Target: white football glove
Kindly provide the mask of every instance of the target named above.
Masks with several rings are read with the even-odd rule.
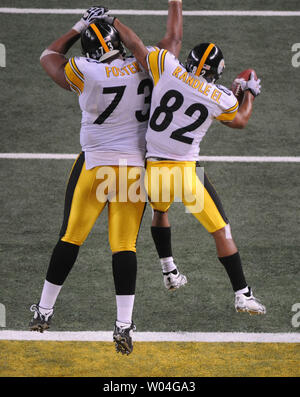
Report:
[[[258,96],[259,95],[261,91],[261,87],[260,83],[261,81],[260,79],[256,80],[255,81],[255,77],[254,72],[251,72],[250,78],[248,81],[242,80],[240,81],[242,91],[250,90],[250,91],[254,97]]]
[[[98,19],[109,11],[106,7],[99,6],[97,7],[92,7],[87,10],[82,17],[82,18],[71,28],[79,33],[80,33],[89,26],[92,21],[96,19]]]
[[[97,19],[101,21],[110,24],[108,25],[113,25],[114,21],[116,18],[116,17],[109,15],[105,14],[103,15],[98,17]]]

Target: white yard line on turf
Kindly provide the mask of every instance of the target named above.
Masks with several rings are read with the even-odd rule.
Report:
[[[65,160],[70,159],[76,159],[78,156],[78,154],[69,154],[49,153],[0,153],[0,159],[45,159],[56,160],[61,159]]]
[[[300,343],[300,333],[250,333],[228,332],[210,332],[206,333],[192,332],[136,332],[134,335],[134,341],[147,342],[228,342],[265,343]],[[108,332],[98,331],[65,332],[45,331],[43,334],[29,331],[22,331],[6,330],[0,332],[0,340],[26,340],[30,341],[34,340],[43,341],[93,341],[112,342],[112,331]]]
[[[200,156],[200,161],[207,162],[235,162],[258,163],[266,162],[273,163],[300,163],[300,156]],[[62,159],[60,160],[76,159],[79,154],[71,154],[49,153],[0,153],[0,159],[28,159],[57,160]]]
[[[271,17],[276,16],[283,17],[296,16],[300,16],[300,11],[275,11],[263,10],[259,11],[253,10],[249,11],[219,10],[204,10],[200,11],[197,10],[193,11],[183,11],[183,16],[256,16]],[[2,7],[0,9],[0,13],[13,14],[83,14],[86,9],[59,9],[37,8],[14,8]],[[117,10],[110,10],[110,13],[116,15],[149,15],[164,16],[168,14],[167,10],[140,10],[126,9],[121,10],[115,9]]]
[[[295,157],[289,156],[291,157],[277,156],[200,156],[200,161],[217,162],[260,162],[264,162],[279,163],[286,162],[299,163],[300,161],[300,157]]]

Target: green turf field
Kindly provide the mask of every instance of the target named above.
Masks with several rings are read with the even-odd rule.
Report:
[[[180,331],[298,332],[291,324],[293,304],[300,301],[299,288],[299,226],[300,222],[299,199],[300,164],[220,163],[204,163],[205,170],[214,184],[222,200],[243,260],[246,277],[258,296],[267,306],[267,315],[263,317],[252,317],[235,313],[231,288],[224,270],[216,257],[213,241],[191,215],[185,214],[183,205],[176,203],[170,210],[170,219],[172,224],[174,258],[188,278],[188,286],[170,295],[164,288],[159,264],[150,235],[151,212],[148,206],[138,240],[138,258],[139,264],[134,318],[139,331]],[[291,45],[299,40],[299,17],[220,17],[185,17],[183,46],[180,58],[183,62],[189,50],[200,41],[213,41],[222,48],[227,65],[222,84],[229,86],[239,72],[252,66],[262,80],[262,95],[256,99],[252,118],[245,131],[235,131],[216,123],[211,128],[201,147],[201,155],[276,156],[300,156],[299,126],[299,86],[300,68],[293,68],[291,62]],[[45,74],[39,64],[39,55],[48,44],[66,31],[79,19],[78,15],[0,14],[0,43],[5,44],[7,52],[7,68],[0,68],[0,112],[1,152],[76,153],[80,151],[79,140],[80,114],[76,96],[57,87]],[[30,317],[29,307],[39,299],[51,252],[57,240],[63,213],[64,191],[72,161],[64,160],[0,160],[1,189],[0,270],[0,303],[4,304],[7,312],[6,329],[26,330]],[[103,213],[81,251],[77,262],[58,299],[52,331],[111,330],[115,319],[115,301],[107,234],[107,217]],[[205,2],[203,9],[251,10],[299,10],[299,1],[215,1]],[[166,16],[121,16],[123,21],[133,27],[146,44],[154,44],[164,35]],[[86,8],[87,4],[80,1],[17,1],[1,0],[1,7]],[[143,0],[109,1],[105,2],[111,9],[166,9],[166,1],[147,2]],[[200,10],[199,1],[184,1],[184,10]],[[77,44],[70,53],[81,54]]]

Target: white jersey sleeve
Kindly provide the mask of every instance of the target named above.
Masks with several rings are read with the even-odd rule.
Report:
[[[72,91],[80,95],[82,94],[84,87],[84,73],[85,67],[84,63],[80,57],[72,57],[65,66],[64,73],[65,73],[65,77]]]
[[[164,73],[164,72],[168,73],[172,69],[174,65],[177,65],[178,61],[175,56],[171,53],[164,49],[158,50],[150,52],[147,56],[147,62],[149,73],[155,85],[156,85]]]
[[[238,100],[237,99],[234,95],[232,91],[229,90],[225,87],[221,85],[216,85],[217,89],[223,92],[222,93],[221,97],[220,95],[219,111],[215,118],[221,121],[226,122],[232,122],[235,117],[237,113],[239,106]]]
[[[146,47],[149,52],[155,51],[159,51],[160,49],[156,46],[148,46]]]

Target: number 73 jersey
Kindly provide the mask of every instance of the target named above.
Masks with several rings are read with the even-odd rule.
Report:
[[[157,157],[182,161],[195,161],[199,159],[200,143],[214,119],[229,122],[233,120],[238,110],[238,102],[232,91],[222,86],[209,83],[201,76],[197,77],[186,70],[182,64],[166,49],[149,53],[147,57],[148,69],[154,83],[150,114],[150,119],[146,135],[147,149],[146,157]]]
[[[151,95],[153,84],[147,73],[140,68],[135,58],[131,57],[124,59],[116,59],[109,63],[101,63],[95,60],[83,57],[70,58],[65,67],[65,76],[72,91],[79,95],[79,103],[82,113],[80,137],[80,142],[85,155],[87,169],[102,165],[118,165],[120,160],[125,159],[130,166],[144,166],[146,141],[145,136],[149,118]]]

